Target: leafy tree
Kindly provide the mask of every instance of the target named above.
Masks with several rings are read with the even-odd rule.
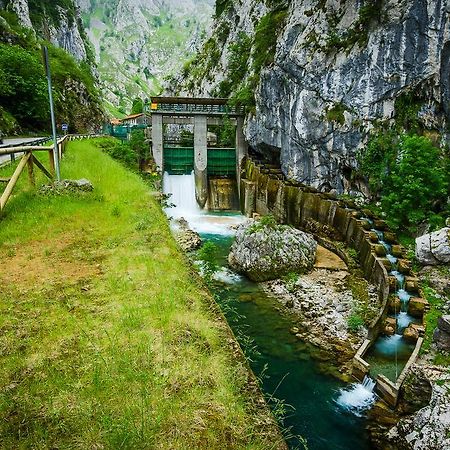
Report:
[[[136,156],[139,163],[147,158],[148,158],[150,149],[149,145],[145,141],[144,130],[132,130],[130,138],[129,145],[131,149]]]
[[[138,114],[143,113],[144,106],[143,102],[141,98],[135,98],[133,101],[131,110],[131,114]]]
[[[25,124],[30,128],[44,128],[47,124],[49,116],[47,87],[42,63],[38,56],[39,52],[33,52],[16,45],[12,45],[0,44],[0,104],[7,106],[9,112],[20,122]]]
[[[413,135],[402,137],[398,147],[397,158],[391,169],[390,173],[385,176],[381,200],[383,208],[388,214],[389,221],[397,229],[410,229],[427,219],[442,208],[449,191],[444,167],[444,161],[438,148],[434,147],[430,140],[422,136]]]
[[[369,186],[373,194],[377,197],[380,195],[386,178],[389,174],[396,159],[398,143],[398,138],[394,131],[388,131],[375,135],[370,139],[366,148],[360,153],[359,158],[360,167],[363,174],[367,176],[369,182]]]

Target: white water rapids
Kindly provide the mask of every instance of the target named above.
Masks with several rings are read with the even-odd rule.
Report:
[[[167,203],[172,206],[165,208],[166,215],[175,219],[183,218],[188,222],[191,229],[201,234],[226,235],[230,235],[234,234],[233,227],[243,222],[245,218],[239,214],[227,215],[216,215],[200,208],[196,202],[195,193],[195,183],[194,174],[186,175],[169,175],[166,171],[163,178],[163,193],[169,196]]]
[[[366,410],[370,408],[376,399],[376,395],[374,393],[375,381],[366,375],[362,383],[353,383],[348,387],[340,390],[340,394],[336,401],[339,406],[345,410],[350,412],[358,416],[362,416]]]

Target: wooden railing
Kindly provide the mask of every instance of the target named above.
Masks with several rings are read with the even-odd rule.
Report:
[[[20,176],[27,166],[28,171],[28,177],[31,185],[35,186],[34,166],[40,169],[48,179],[53,180],[55,176],[54,153],[54,147],[53,143],[47,146],[41,145],[36,145],[36,143],[42,143],[49,142],[50,138],[45,138],[18,146],[9,146],[0,148],[0,155],[14,155],[18,153],[23,154],[12,176],[8,178],[0,178],[0,183],[7,183],[0,197],[0,212],[2,212],[15,187]],[[57,147],[59,159],[63,156],[67,143],[72,140],[86,138],[99,137],[99,135],[67,135],[57,140]],[[49,168],[47,169],[34,155],[35,152],[47,152],[49,159]]]

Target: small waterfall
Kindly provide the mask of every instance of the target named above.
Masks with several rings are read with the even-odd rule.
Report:
[[[171,194],[167,203],[175,205],[166,209],[166,214],[178,219],[182,217],[189,221],[188,217],[199,216],[202,212],[196,201],[195,194],[195,180],[193,175],[170,175],[165,171],[163,178],[163,190],[164,194]]]
[[[394,256],[392,254],[388,253],[387,256],[387,258],[393,266],[397,266],[396,265],[398,261],[398,259]]]
[[[406,311],[402,311],[398,314],[397,319],[397,329],[399,334],[403,334],[404,330],[409,326],[412,321],[413,323],[413,319],[411,316],[410,317]]]
[[[363,416],[365,411],[367,411],[373,404],[376,398],[374,391],[374,389],[376,382],[368,376],[365,377],[362,383],[353,383],[348,387],[342,388],[336,402],[341,408],[359,417]]]
[[[168,200],[169,207],[165,208],[166,215],[175,219],[184,218],[189,224],[190,228],[201,234],[218,235],[234,235],[232,227],[241,223],[246,219],[240,215],[209,214],[207,210],[203,210],[198,206],[195,196],[195,180],[194,173],[187,175],[170,175],[166,172],[163,177],[163,191],[166,195],[171,194]],[[172,224],[176,229],[176,224]]]
[[[392,246],[384,240],[384,235],[383,231],[378,230],[372,227],[371,231],[375,232],[377,235],[379,243],[385,247],[387,255],[387,257],[392,264],[396,264],[397,262],[397,258],[396,258],[391,254],[392,248]]]
[[[394,276],[397,280],[398,288],[399,286],[398,292],[404,289],[405,277],[405,276],[398,271],[396,270],[392,271],[389,273]]]

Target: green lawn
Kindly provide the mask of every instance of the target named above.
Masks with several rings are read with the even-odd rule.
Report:
[[[95,187],[94,192],[83,196],[40,197],[28,184],[24,174],[0,221],[0,444],[0,448],[167,449],[284,448],[283,443],[264,405],[259,407],[261,399],[241,353],[233,350],[234,339],[212,300],[172,239],[166,219],[150,190],[137,175],[131,173],[97,149],[92,141],[71,142],[61,166],[64,178],[89,178]],[[0,169],[0,177],[8,174],[13,168]],[[38,183],[45,181],[38,175]]]

